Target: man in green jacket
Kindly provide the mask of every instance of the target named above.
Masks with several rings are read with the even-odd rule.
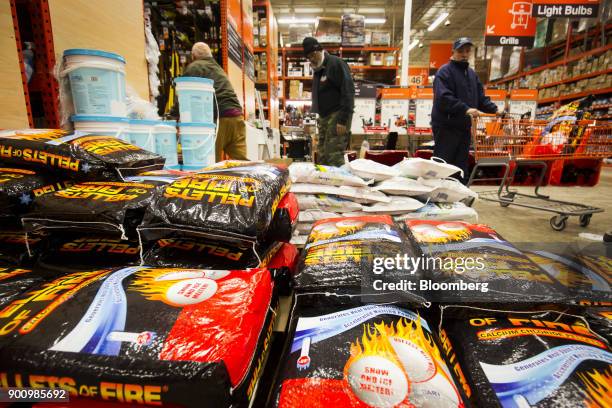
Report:
[[[306,37],[303,41],[304,56],[309,60],[314,71],[312,91],[312,104],[311,113],[319,113],[319,132],[317,148],[317,163],[322,165],[341,166],[344,162],[344,152],[348,148],[350,136],[350,130],[354,106],[355,89],[350,69],[346,62],[342,59],[326,52],[314,37]]]
[[[218,124],[218,132],[216,142],[216,161],[222,160],[222,152],[232,159],[239,160],[247,160],[246,151],[246,127],[243,118],[242,108],[231,84],[225,73],[215,60],[208,45],[202,42],[196,42],[192,48],[192,61],[185,69],[183,76],[208,78],[214,80],[214,88],[217,100],[219,117]]]

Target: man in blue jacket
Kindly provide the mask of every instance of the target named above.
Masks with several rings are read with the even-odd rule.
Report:
[[[439,157],[463,170],[464,174],[462,178],[458,177],[464,184],[469,180],[468,167],[469,150],[471,139],[471,119],[483,113],[497,113],[497,107],[489,98],[485,96],[483,87],[474,70],[469,67],[469,59],[472,51],[473,43],[469,38],[463,37],[455,41],[453,45],[453,52],[450,62],[444,65],[437,71],[434,83],[434,98],[431,121],[435,145],[433,155]]]

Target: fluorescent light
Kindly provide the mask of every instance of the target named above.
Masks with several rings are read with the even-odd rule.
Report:
[[[343,8],[342,11],[343,13],[348,14],[352,14],[356,13],[356,9],[354,8]]]
[[[419,41],[420,40],[416,39],[414,40],[410,43],[410,44],[408,48],[409,51],[416,47],[419,43]]]
[[[322,8],[295,8],[294,11],[296,13],[307,13],[305,14],[312,13],[321,13],[325,10]]]
[[[283,17],[278,19],[278,24],[288,25],[293,24],[313,24],[316,22],[316,18],[303,18],[287,17]]]
[[[447,12],[443,12],[445,13],[440,14],[436,19],[427,29],[427,31],[431,32],[435,30],[449,15],[449,13]]]
[[[361,14],[370,14],[381,13],[385,13],[386,10],[383,8],[375,8],[361,7],[358,9],[358,13]]]
[[[366,18],[365,20],[365,24],[383,24],[386,22],[386,18]]]

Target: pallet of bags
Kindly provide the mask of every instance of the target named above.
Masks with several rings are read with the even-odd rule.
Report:
[[[546,303],[567,303],[569,299],[561,285],[514,245],[505,240],[494,230],[486,225],[452,221],[406,220],[403,225],[405,231],[412,239],[423,260],[421,266],[428,274],[427,286],[423,288],[428,299],[445,303],[458,303],[484,304],[488,307],[509,303],[516,307],[524,305]]]
[[[442,306],[439,336],[443,353],[452,364],[451,369],[460,376],[462,388],[472,406],[501,407],[579,407],[609,407],[610,379],[612,375],[612,354],[609,342],[600,330],[601,326],[589,323],[588,319],[580,314],[565,313],[553,310],[501,310],[497,311],[463,306]]]
[[[289,334],[267,406],[282,408],[290,408],[307,406],[368,407],[430,406],[435,407],[464,407],[464,396],[459,382],[445,360],[433,326],[414,308],[390,304],[376,304],[362,305],[352,296],[340,295],[317,299],[316,304],[311,298],[315,295],[297,294],[289,325]]]
[[[35,287],[14,297],[4,308],[0,320],[0,369],[5,387],[39,387],[42,381],[50,388],[60,387],[68,391],[70,398],[92,398],[109,402],[138,405],[197,407],[203,403],[217,407],[246,407],[253,397],[266,359],[277,306],[277,299],[269,271],[263,268],[244,271],[128,267],[71,273]]]
[[[29,129],[25,130],[8,130],[0,131],[0,163],[4,163],[4,167],[30,168],[34,170],[39,170],[45,174],[54,174],[63,178],[82,180],[97,180],[120,181],[130,175],[147,170],[154,170],[163,168],[165,160],[162,156],[149,152],[110,135],[93,135],[81,132],[70,133],[62,130],[46,129]]]
[[[3,306],[7,305],[11,301],[20,294],[29,289],[45,281],[45,277],[39,273],[31,269],[27,269],[18,267],[0,267],[0,311],[3,310]]]

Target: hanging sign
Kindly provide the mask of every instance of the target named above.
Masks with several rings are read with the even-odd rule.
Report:
[[[498,111],[499,112],[505,111],[506,105],[507,91],[498,89],[485,89],[485,95],[490,98],[493,103],[497,105]]]
[[[408,82],[409,86],[424,86],[428,84],[429,70],[427,66],[410,66],[408,70]]]
[[[431,41],[430,46],[430,51],[429,68],[435,70],[439,69],[443,65],[449,62],[452,55],[452,49],[453,43],[446,41]]]
[[[532,16],[537,17],[555,18],[558,17],[581,18],[595,18],[598,16],[600,0],[533,0]]]
[[[365,129],[374,127],[376,111],[376,103],[377,89],[375,84],[361,84],[355,87],[354,111],[351,126],[351,133],[356,134],[367,133]]]
[[[398,134],[407,134],[407,129],[410,100],[414,95],[414,88],[386,88],[381,90],[381,126],[386,127],[392,132],[398,132]]]
[[[431,114],[433,107],[433,99],[434,97],[433,88],[419,88],[417,91],[416,100],[415,123],[415,128],[431,128]]]
[[[511,91],[510,96],[509,110],[510,114],[523,116],[529,119],[534,119],[537,106],[538,90],[532,89],[516,89]]]
[[[525,46],[529,47],[533,46],[537,26],[536,22],[536,18],[532,17],[533,5],[531,0],[526,1],[504,0],[488,0],[485,30],[485,45],[496,46]]]

